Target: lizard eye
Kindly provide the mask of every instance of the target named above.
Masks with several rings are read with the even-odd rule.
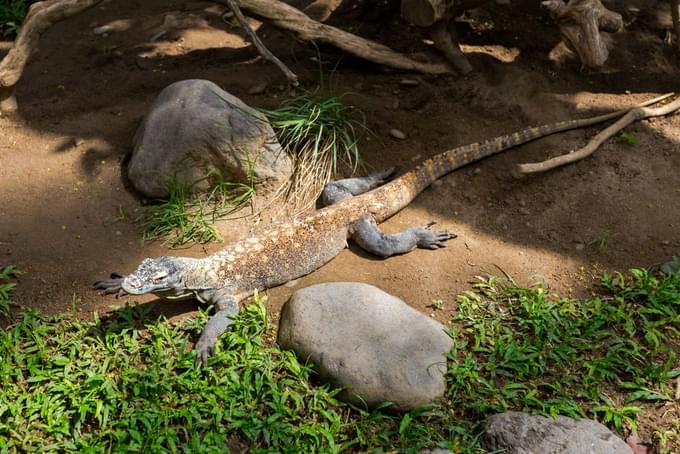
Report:
[[[168,276],[168,273],[164,271],[161,271],[150,277],[154,281],[159,281]]]

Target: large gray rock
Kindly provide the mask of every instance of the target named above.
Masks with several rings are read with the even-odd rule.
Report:
[[[485,438],[485,447],[490,450],[499,450],[506,449],[505,454],[624,454],[633,452],[627,444],[603,425],[595,421],[587,419],[575,420],[571,418],[560,416],[555,420],[551,418],[540,416],[534,416],[519,412],[507,412],[491,416],[487,419]]]
[[[382,401],[392,401],[397,410],[408,410],[443,396],[445,389],[446,355],[453,345],[442,325],[410,307],[402,301],[373,286],[359,283],[329,283],[308,287],[295,292],[282,310],[279,327],[278,340],[281,346],[294,350],[302,361],[311,361],[322,378],[335,386],[347,388],[338,396],[342,399],[360,405],[374,406]]]
[[[246,182],[248,174],[248,159],[255,161],[254,172],[257,185],[275,184],[289,177],[292,171],[292,165],[289,157],[281,148],[270,125],[262,114],[208,80],[186,80],[171,84],[161,92],[136,133],[133,142],[133,152],[128,168],[128,176],[135,189],[147,197],[162,198],[168,195],[167,184],[174,175],[181,184],[190,185],[203,178],[212,170],[219,170],[227,181]],[[208,181],[195,186],[196,190],[207,189]]]

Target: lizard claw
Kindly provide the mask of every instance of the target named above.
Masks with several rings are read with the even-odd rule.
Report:
[[[430,228],[436,223],[431,222],[418,231],[418,239],[417,246],[421,248],[434,249],[442,248],[446,247],[445,241],[458,237],[457,235],[447,231],[432,231]]]
[[[207,367],[209,357],[215,355],[215,346],[216,340],[200,338],[195,347],[196,356],[194,362],[196,367],[202,366]]]

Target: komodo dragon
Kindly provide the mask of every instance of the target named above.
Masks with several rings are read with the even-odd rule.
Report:
[[[405,207],[422,191],[439,178],[460,167],[510,148],[550,134],[595,124],[622,115],[626,110],[605,115],[545,125],[452,149],[436,155],[383,185],[393,172],[387,171],[360,178],[352,178],[329,183],[324,190],[323,200],[330,205],[298,219],[268,228],[262,232],[231,244],[215,254],[201,259],[169,256],[144,259],[136,271],[126,276],[113,273],[110,279],[96,282],[94,286],[105,294],[141,294],[152,293],[162,298],[173,299],[194,297],[203,303],[214,303],[217,311],[208,321],[196,346],[198,362],[206,364],[218,338],[232,323],[231,316],[238,312],[239,303],[255,291],[274,287],[312,272],[328,262],[344,249],[349,237],[369,252],[384,257],[405,253],[418,247],[432,249],[443,247],[444,241],[456,237],[448,232],[430,231],[430,225],[412,228],[393,235],[385,235],[377,225]]]

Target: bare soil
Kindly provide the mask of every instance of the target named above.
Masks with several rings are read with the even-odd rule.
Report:
[[[210,2],[163,0],[121,0],[105,4],[57,25],[43,36],[40,53],[31,61],[17,91],[19,118],[0,118],[0,265],[13,264],[23,271],[14,298],[22,305],[53,313],[75,310],[84,318],[123,303],[97,294],[90,284],[114,271],[129,272],[145,257],[173,254],[201,257],[222,247],[219,243],[172,252],[160,243],[143,243],[141,226],[133,221],[141,202],[128,188],[124,175],[125,160],[137,125],[161,89],[175,81],[191,78],[210,79],[254,107],[275,107],[286,93],[285,80],[275,67],[261,61],[238,28],[228,27],[221,19],[222,8]],[[583,296],[601,271],[653,266],[680,252],[680,115],[640,122],[626,129],[638,140],[634,146],[621,139],[611,140],[587,160],[555,171],[517,180],[510,174],[513,164],[542,160],[582,146],[599,128],[579,130],[543,139],[460,170],[441,179],[383,226],[389,232],[433,221],[460,236],[443,250],[418,250],[389,260],[375,260],[351,246],[326,266],[296,282],[266,292],[274,315],[295,289],[327,281],[359,281],[377,285],[445,323],[455,311],[457,297],[478,274],[508,274],[521,284],[540,283],[562,294]],[[602,71],[581,70],[579,62],[560,44],[557,29],[535,1],[517,0],[509,6],[494,5],[473,12],[459,27],[462,44],[476,71],[471,77],[431,77],[393,72],[343,55],[332,48],[307,46],[265,24],[258,30],[265,43],[295,71],[309,90],[319,85],[319,57],[325,64],[326,85],[364,112],[370,133],[362,138],[360,149],[369,169],[397,165],[406,169],[420,159],[453,147],[535,125],[607,112],[680,87],[679,57],[664,40],[671,23],[667,2],[650,0],[605,1],[617,12],[639,7],[636,17],[626,12],[627,30],[612,37],[612,54]],[[424,60],[439,58],[418,30],[398,21],[398,2],[347,1],[329,22]],[[219,223],[226,242],[283,216],[267,211],[257,217]],[[159,303],[155,308],[168,317],[193,313],[198,304]],[[93,35],[93,27],[110,23],[114,29],[107,37]],[[406,140],[396,140],[388,134],[393,127],[407,133]],[[266,81],[264,93],[248,94],[249,88]],[[676,407],[659,409],[658,416],[679,413]],[[431,307],[431,300],[443,300],[443,311]],[[400,83],[405,78],[418,80],[416,87]]]

